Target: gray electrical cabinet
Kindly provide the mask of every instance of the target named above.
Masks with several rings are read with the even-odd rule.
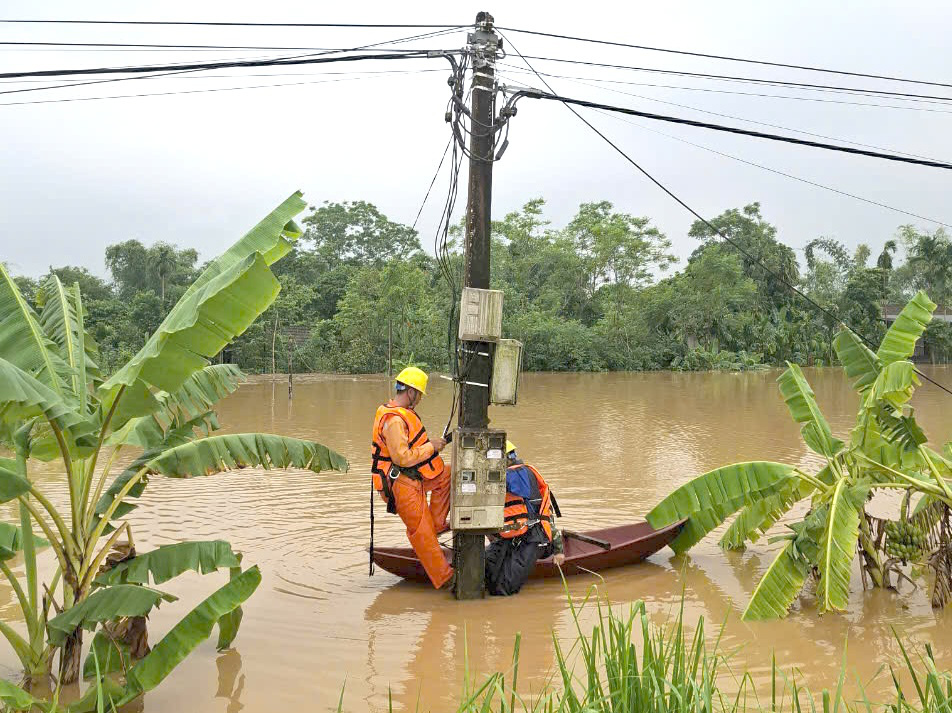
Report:
[[[517,401],[518,384],[523,350],[523,344],[517,340],[509,339],[500,339],[496,344],[490,388],[490,403],[497,405],[515,405]]]
[[[459,338],[465,341],[495,342],[501,337],[502,326],[503,292],[499,290],[493,290],[465,287],[462,291],[460,303]]]
[[[459,428],[454,434],[450,525],[453,530],[499,531],[503,526],[506,491],[506,455],[505,450],[506,432],[498,429],[469,429]]]

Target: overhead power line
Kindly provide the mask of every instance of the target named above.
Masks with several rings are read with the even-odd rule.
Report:
[[[472,25],[448,24],[403,24],[381,23],[316,23],[240,22],[194,21],[131,21],[109,20],[89,20],[21,19],[0,19],[1,24],[74,24],[97,25],[185,26],[268,27],[313,27],[336,28],[388,28],[399,29],[432,28],[460,29]]]
[[[714,154],[808,185],[901,214],[952,229],[952,224],[893,206],[840,189],[792,174],[725,152],[637,123],[623,116],[601,110],[594,110],[603,115],[639,128]]]
[[[655,87],[661,88],[716,93],[735,94],[769,98],[794,99],[804,101],[829,101],[808,96],[767,94],[750,92],[742,92],[706,87],[660,84],[601,77],[566,75],[540,71],[541,76],[558,79],[581,80],[606,84]],[[825,88],[821,85],[802,85],[801,89],[808,92],[869,98],[887,98],[872,90],[862,90]],[[952,97],[942,97],[935,99],[920,98],[916,95],[888,97],[889,98],[914,104],[937,104],[946,106],[952,101]],[[836,103],[854,104],[860,106],[880,106],[890,108],[897,108],[890,105],[883,105],[841,101]],[[499,65],[524,74],[533,74],[527,70],[503,63]],[[718,75],[697,75],[696,73],[689,78],[714,78]],[[744,84],[745,80],[741,78],[723,80],[733,83]],[[773,86],[773,81],[766,86]],[[911,106],[913,110],[919,106]]]
[[[165,65],[173,67],[175,71],[153,74],[139,74],[102,80],[96,80],[84,82],[73,82],[51,86],[33,87],[24,89],[0,91],[0,94],[6,94],[65,88],[138,79],[148,79],[173,75],[181,75],[196,71],[204,71],[200,69],[183,69],[182,63],[175,63],[171,65]],[[325,57],[348,52],[379,51],[374,49],[384,45],[398,44],[443,34],[446,30],[439,30],[405,37],[385,40],[367,44],[347,50],[329,50],[312,54],[278,58],[284,61],[288,61],[301,58]],[[150,69],[157,70],[162,66],[150,65]]]
[[[307,46],[298,47],[292,46],[219,45],[207,44],[195,44],[189,45],[177,44],[129,43],[50,42],[26,42],[6,41],[0,42],[0,46],[55,47],[82,47],[116,49],[130,49],[197,50],[211,50],[298,51],[343,52],[354,51],[358,49],[367,49],[387,44],[399,44],[419,39],[430,38],[455,32],[456,28],[418,34],[413,36],[378,42],[355,48],[326,48]]]
[[[432,69],[396,70],[364,73],[360,76],[353,76],[330,79],[250,85],[231,87],[218,87],[160,92],[149,92],[129,94],[85,97],[49,99],[11,102],[1,102],[0,106],[15,106],[78,102],[162,96],[184,95],[254,89],[276,88],[370,79],[381,78],[381,75],[400,75],[419,74],[446,71],[442,69]]]
[[[685,71],[598,62],[593,61],[529,55],[525,59],[563,63],[612,69],[726,81],[798,88],[820,91],[821,90],[842,92],[865,95],[924,100],[952,101],[951,96],[916,94],[849,86],[829,85],[750,77]]]
[[[932,160],[940,160],[933,157],[867,143],[855,141],[838,137],[758,120],[747,117],[704,109],[699,107],[626,91],[620,89],[592,84],[591,81],[617,83],[628,85],[651,87],[687,89],[694,90],[698,88],[676,87],[648,83],[628,82],[616,82],[612,80],[603,80],[545,73],[540,73],[540,76],[563,79],[581,85],[653,102],[719,117],[796,133],[837,142],[888,152]],[[507,81],[513,81],[523,87],[535,88],[513,79],[507,77]],[[515,71],[526,72],[526,70],[516,69]],[[717,91],[700,89],[698,91]]]
[[[304,47],[284,46],[223,45],[212,45],[194,44],[190,45],[178,44],[128,43],[63,42],[35,42],[1,41],[0,46],[25,47],[79,47],[102,48],[145,49],[201,50],[239,50],[298,51],[302,50],[313,51],[323,51],[335,49],[309,46]]]
[[[574,105],[620,113],[655,120],[691,126],[729,133],[833,151],[865,156],[893,161],[944,169],[952,169],[952,164],[942,162],[819,142],[722,125],[641,111],[633,109],[552,94],[536,90],[519,90],[510,101],[514,101],[521,97],[558,101],[567,105]]]
[[[806,90],[845,96],[855,96],[867,98],[880,98],[908,102],[910,104],[900,105],[826,98],[811,96],[784,95],[716,88],[627,81],[588,77],[576,77],[543,72],[543,76],[574,81],[584,80],[579,83],[596,82],[603,84],[617,84],[713,94],[775,99],[861,107],[866,107],[935,113],[952,113],[952,98],[935,100],[898,97],[880,97],[876,94],[868,94],[845,91],[814,89]],[[935,108],[921,104],[937,105],[945,108]],[[620,91],[615,88],[608,91]]]
[[[672,54],[725,61],[823,73],[862,78],[909,83],[921,85],[952,88],[952,84],[887,75],[883,75],[772,61],[682,50],[627,43],[566,35],[514,28],[496,28],[503,30],[525,34],[611,46],[621,47]]]
[[[745,249],[742,245],[720,230],[639,164],[628,154],[576,110],[567,100],[559,99],[566,108],[641,173],[671,198],[717,235],[770,275],[776,280],[817,310],[832,319],[834,323],[844,326],[855,334],[872,349],[878,348],[869,338],[851,327],[841,318],[821,305],[766,264],[757,256]],[[518,54],[529,69],[534,72],[551,93],[550,97],[554,98],[558,96],[548,83],[534,68],[511,42],[506,38],[513,50]],[[916,374],[952,396],[952,389],[925,374],[916,367]]]
[[[139,74],[157,72],[168,70],[183,71],[194,71],[212,69],[307,65],[351,61],[425,58],[432,55],[432,51],[422,50],[403,50],[377,54],[369,54],[323,57],[281,58],[250,60],[243,60],[182,64],[74,69],[42,70],[26,72],[14,72],[0,73],[0,79],[13,78],[116,74]]]

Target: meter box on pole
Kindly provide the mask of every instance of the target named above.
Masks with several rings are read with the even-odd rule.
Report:
[[[523,346],[521,342],[511,339],[499,339],[496,344],[494,356],[490,386],[490,403],[496,405],[516,405],[517,399],[518,383],[523,351]]]
[[[503,292],[499,290],[493,290],[465,287],[462,291],[460,306],[459,338],[465,341],[496,342],[501,337],[502,329],[502,318]]]
[[[505,451],[506,431],[495,429],[478,429],[460,428],[455,432],[453,440],[453,468],[450,525],[453,530],[499,531],[503,526],[506,491],[506,455]]]

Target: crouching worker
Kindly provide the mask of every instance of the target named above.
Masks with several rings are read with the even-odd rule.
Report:
[[[491,595],[509,595],[518,593],[529,577],[538,559],[553,556],[555,563],[561,566],[564,562],[562,538],[555,525],[554,513],[559,515],[557,503],[546,482],[535,468],[519,460],[514,445],[507,440],[507,488],[505,512],[505,529],[492,538],[486,552],[486,586]]]
[[[422,370],[409,366],[397,375],[395,397],[377,409],[372,434],[372,471],[373,487],[387,503],[387,512],[398,514],[406,526],[408,539],[435,588],[452,588],[453,570],[447,562],[437,539],[437,534],[448,529],[447,518],[450,502],[450,473],[439,454],[447,442],[441,437],[429,438],[415,408],[426,392],[428,377]],[[371,550],[373,546],[373,507],[371,503]]]

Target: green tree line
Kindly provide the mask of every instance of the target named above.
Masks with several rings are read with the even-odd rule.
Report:
[[[800,260],[754,203],[724,212],[710,222],[744,249],[736,250],[698,220],[688,232],[698,245],[679,271],[668,239],[649,219],[620,212],[608,201],[581,204],[569,224],[555,228],[545,215],[545,200],[537,198],[492,224],[492,287],[505,290],[504,332],[525,343],[524,368],[531,370],[559,370],[740,369],[791,362],[822,366],[836,359],[831,343],[840,319],[875,342],[885,333],[883,304],[903,304],[922,288],[943,308],[952,306],[952,240],[942,228],[932,232],[902,225],[877,254],[864,243],[851,252],[835,239],[820,237],[808,243]],[[425,252],[416,230],[390,220],[369,202],[357,201],[313,206],[303,221],[305,235],[275,270],[283,286],[279,299],[221,357],[250,372],[285,371],[291,358],[294,371],[365,373],[387,371],[389,354],[395,367],[411,361],[435,369],[449,368],[450,316],[455,298],[435,258]],[[50,268],[66,285],[78,281],[86,298],[87,324],[100,345],[106,367],[123,363],[142,346],[201,268],[196,250],[162,242],[150,246],[128,239],[105,249],[107,281],[76,265]],[[952,328],[937,319],[923,339],[926,358],[946,362],[952,354]],[[458,282],[462,270],[460,225],[451,229],[446,264]],[[830,311],[832,317],[810,307],[781,283],[781,277]],[[25,295],[34,295],[47,276],[16,278]]]

